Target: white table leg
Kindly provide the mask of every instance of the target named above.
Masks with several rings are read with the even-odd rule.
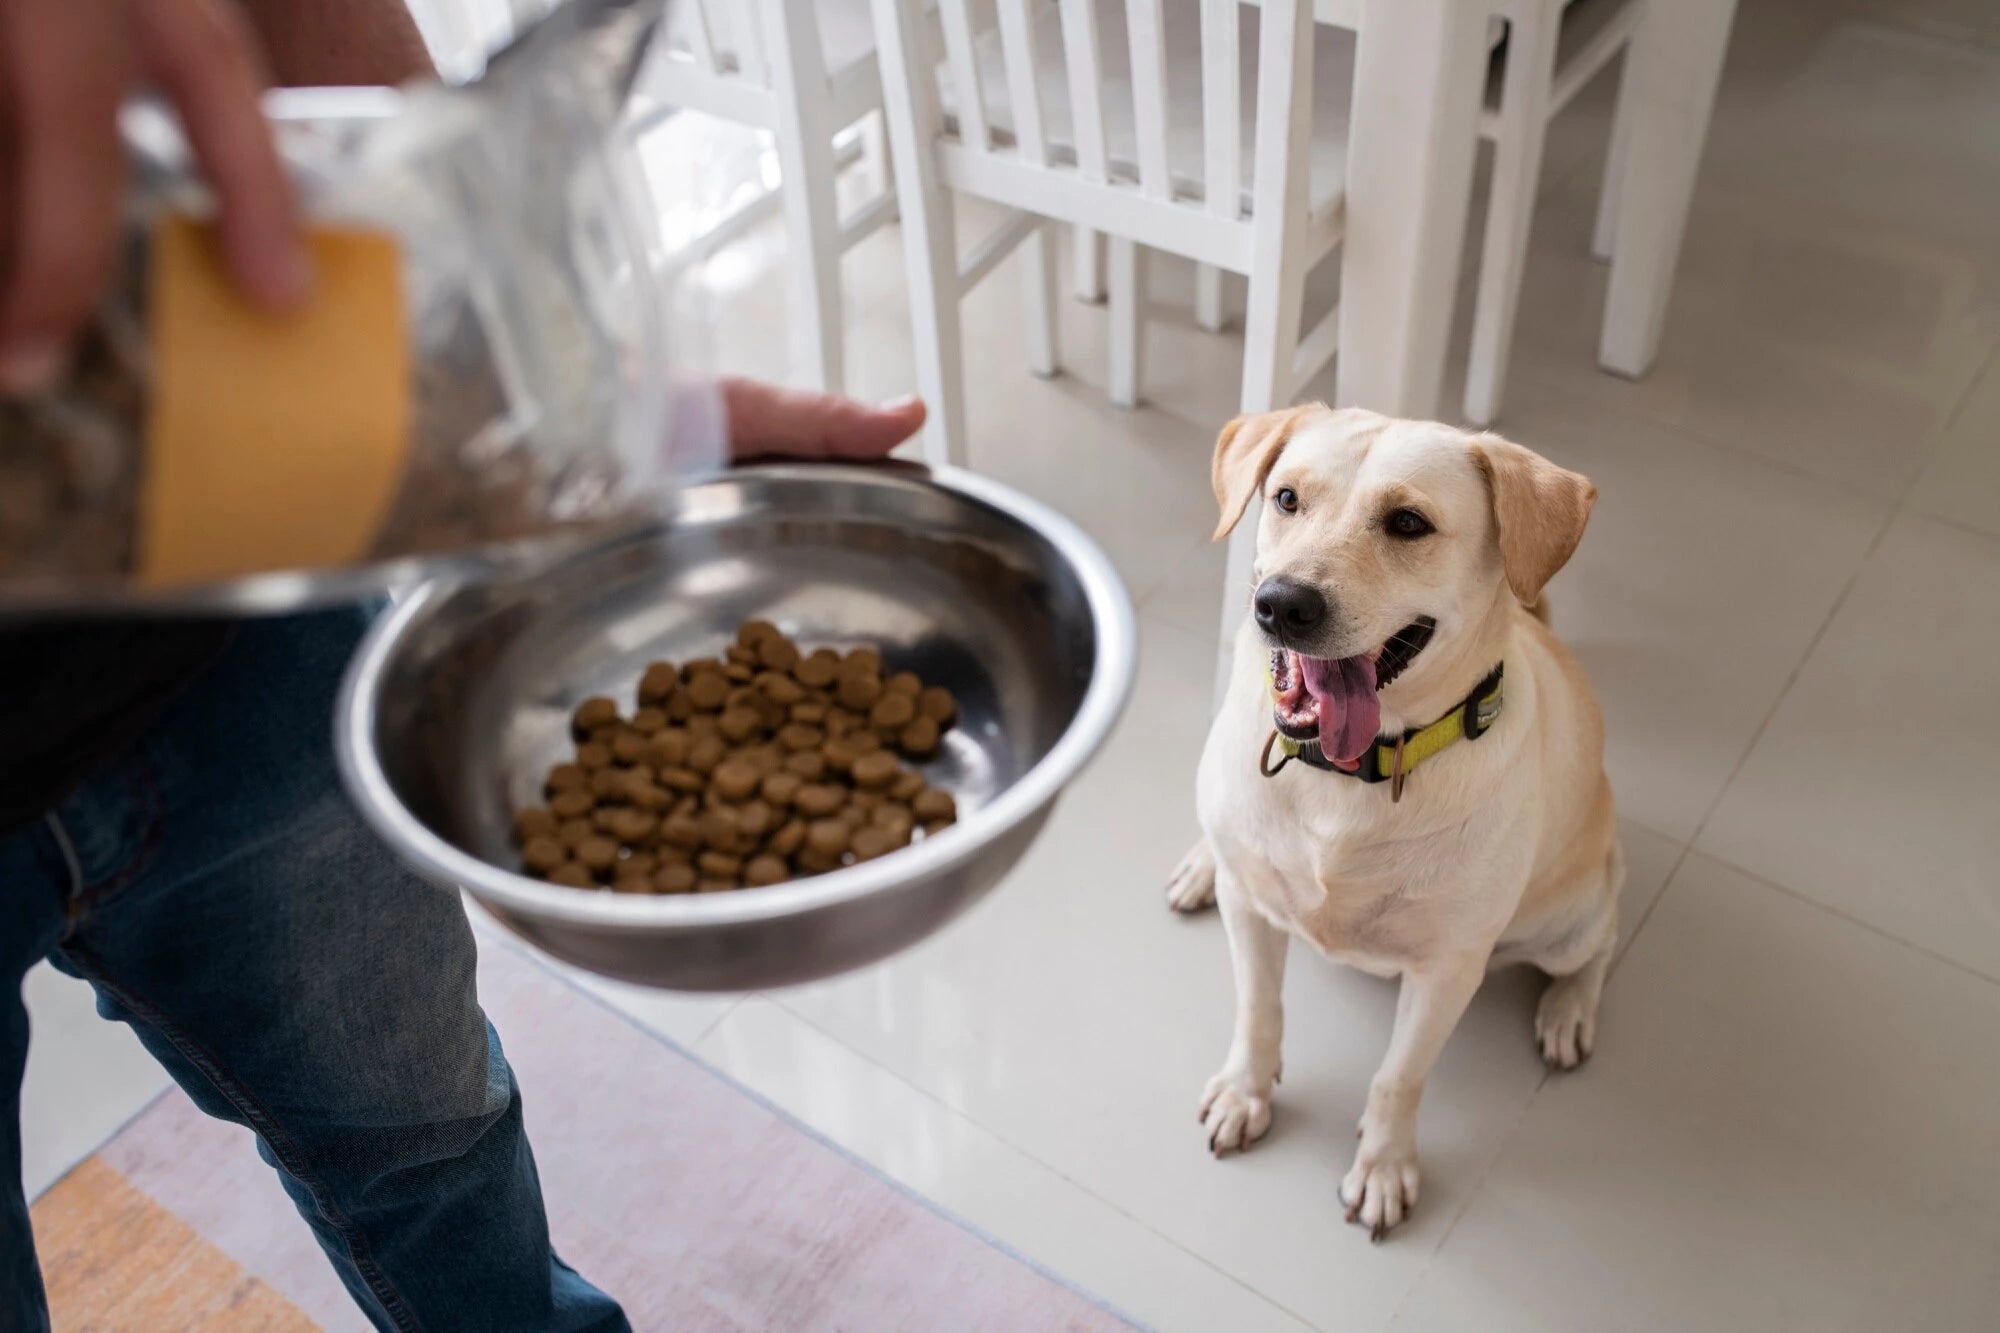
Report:
[[[1620,100],[1625,140],[1621,157],[1611,273],[1598,360],[1604,370],[1635,378],[1647,373],[1656,355],[1735,8],[1735,0],[1650,0],[1627,53]]]
[[[1445,358],[1468,208],[1487,58],[1488,6],[1469,0],[1363,0],[1349,146],[1337,385],[1337,400],[1396,415],[1428,418],[1438,416]]]

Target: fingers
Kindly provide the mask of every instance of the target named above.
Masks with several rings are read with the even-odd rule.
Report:
[[[116,0],[13,0],[0,6],[0,116],[7,135],[0,167],[7,194],[0,220],[6,267],[0,279],[0,392],[19,393],[44,387],[62,371],[72,335],[93,308],[110,274],[115,252],[124,160],[116,125],[117,108],[131,78],[132,62]]]
[[[260,108],[260,96],[267,84],[262,59],[251,33],[230,0],[127,0],[145,70],[177,107],[189,142],[218,200],[222,246],[228,267],[246,296],[262,304],[283,307],[308,296],[313,275],[296,213],[294,197]]]
[[[922,401],[912,397],[873,407],[839,395],[786,389],[746,379],[727,378],[721,386],[729,417],[733,457],[740,459],[768,456],[822,460],[878,460],[919,431],[927,415]]]

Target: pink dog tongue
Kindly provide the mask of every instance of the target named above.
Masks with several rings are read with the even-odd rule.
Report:
[[[1374,660],[1366,658],[1318,659],[1301,656],[1299,660],[1304,683],[1317,703],[1322,753],[1344,768],[1355,768],[1378,734],[1381,713]]]

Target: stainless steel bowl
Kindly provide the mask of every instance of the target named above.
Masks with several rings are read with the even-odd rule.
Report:
[[[561,958],[607,976],[681,990],[739,990],[804,982],[886,957],[935,931],[990,889],[1030,845],[1061,791],[1105,739],[1130,690],[1136,660],[1130,603],[1108,559],[1076,526],[1044,506],[972,474],[904,468],[778,465],[739,470],[683,491],[658,526],[533,574],[463,585],[429,584],[392,610],[371,632],[349,670],[337,718],[339,760],[352,797],[380,836],[431,881],[464,888],[523,938]],[[582,698],[607,693],[626,705],[647,662],[716,654],[744,619],[771,619],[806,645],[876,645],[891,670],[910,669],[956,694],[962,715],[927,774],[959,797],[960,823],[883,859],[784,885],[703,896],[643,897],[554,887],[514,872],[512,812],[539,801],[542,774],[569,751],[568,716]]]

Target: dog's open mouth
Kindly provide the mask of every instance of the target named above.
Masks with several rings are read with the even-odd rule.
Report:
[[[1437,624],[1431,617],[1419,617],[1370,653],[1336,659],[1307,657],[1282,647],[1272,651],[1275,726],[1286,736],[1297,741],[1318,740],[1323,756],[1340,768],[1354,771],[1379,733],[1381,715],[1380,692],[1402,673],[1429,642]]]

